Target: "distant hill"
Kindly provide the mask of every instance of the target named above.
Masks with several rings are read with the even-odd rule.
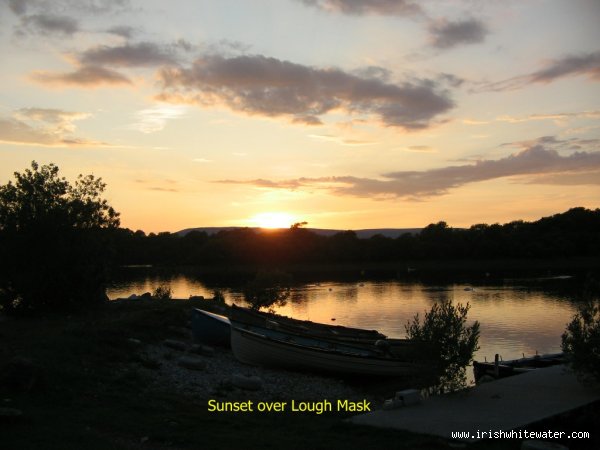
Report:
[[[379,234],[385,237],[392,238],[396,238],[407,233],[412,234],[416,234],[420,232],[422,228],[385,228],[383,229],[367,229],[351,230],[356,233],[358,238],[367,239]],[[174,233],[180,236],[184,236],[192,231],[205,232],[210,235],[223,231],[238,229],[244,227],[199,227],[197,228],[188,228]],[[347,230],[326,229],[310,228],[304,228],[307,230],[319,235],[330,236]],[[250,228],[256,230],[262,230],[259,228]]]

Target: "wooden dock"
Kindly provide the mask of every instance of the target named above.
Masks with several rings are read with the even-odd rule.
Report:
[[[575,409],[600,399],[600,389],[596,386],[587,386],[580,383],[573,372],[564,366],[554,366],[482,384],[458,393],[429,398],[415,405],[402,407],[392,410],[380,410],[350,418],[352,423],[377,427],[390,428],[424,434],[435,435],[448,439],[452,438],[452,432],[471,432],[471,438],[466,441],[477,441],[477,432],[506,431],[522,428],[529,424]]]

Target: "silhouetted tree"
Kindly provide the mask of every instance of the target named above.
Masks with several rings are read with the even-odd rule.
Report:
[[[258,310],[262,308],[267,308],[271,309],[275,306],[283,306],[286,302],[290,294],[291,284],[291,276],[281,271],[261,271],[256,274],[255,278],[248,283],[244,288],[244,297],[246,302],[249,303],[252,309]]]
[[[2,257],[0,263],[0,306],[4,311],[25,313],[30,311],[60,308],[68,308],[105,299],[104,285],[106,280],[109,251],[107,229],[116,229],[119,224],[119,214],[101,197],[106,185],[98,177],[82,175],[72,184],[59,175],[59,168],[53,164],[39,166],[35,161],[22,173],[14,172],[15,181],[0,186],[0,246]]]
[[[467,314],[470,307],[469,303],[464,306],[460,304],[454,305],[449,301],[443,301],[433,305],[430,311],[426,313],[422,324],[418,313],[405,327],[408,338],[433,344],[433,359],[439,363],[439,379],[437,388],[441,390],[455,390],[466,386],[466,367],[472,360],[474,353],[478,348],[478,341],[481,327],[477,321],[470,326],[466,325]]]
[[[579,305],[578,309],[562,336],[562,349],[572,367],[582,379],[590,378],[600,381],[600,283],[594,278],[586,280],[583,295],[583,303]]]

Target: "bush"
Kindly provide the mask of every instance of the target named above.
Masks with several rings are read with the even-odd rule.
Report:
[[[437,390],[441,391],[450,390],[456,390],[466,386],[466,366],[472,361],[474,353],[478,348],[478,341],[481,327],[477,321],[470,326],[466,326],[467,314],[471,305],[464,306],[460,304],[454,305],[449,301],[444,301],[433,305],[430,311],[426,313],[422,324],[418,313],[412,320],[408,322],[405,327],[409,339],[432,343],[432,358],[439,364],[437,373],[438,383]]]
[[[222,291],[217,289],[216,288],[213,292],[213,301],[223,305],[225,304],[225,297]]]
[[[290,275],[280,271],[263,271],[256,274],[255,278],[246,285],[243,292],[245,301],[250,304],[251,308],[257,310],[264,308],[268,308],[272,310],[273,306],[283,306],[286,302],[290,294],[291,279]]]
[[[582,304],[562,335],[562,349],[566,356],[571,366],[580,377],[586,379],[592,378],[600,382],[600,301],[597,299],[589,299]]]
[[[54,309],[70,309],[106,299],[105,286],[111,249],[109,231],[119,226],[119,215],[101,196],[106,186],[99,177],[80,175],[73,184],[58,176],[59,168],[52,164],[40,166],[34,161],[23,173],[14,172],[15,181],[0,186],[0,301],[0,309],[10,313],[25,313]]]
[[[152,294],[152,298],[158,300],[171,300],[172,298],[172,291],[169,286],[165,285],[160,285],[154,290]]]

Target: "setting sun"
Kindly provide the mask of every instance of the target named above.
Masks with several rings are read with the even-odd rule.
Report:
[[[254,215],[250,220],[251,225],[262,228],[289,228],[296,221],[293,215],[287,213],[277,212],[266,212]]]

